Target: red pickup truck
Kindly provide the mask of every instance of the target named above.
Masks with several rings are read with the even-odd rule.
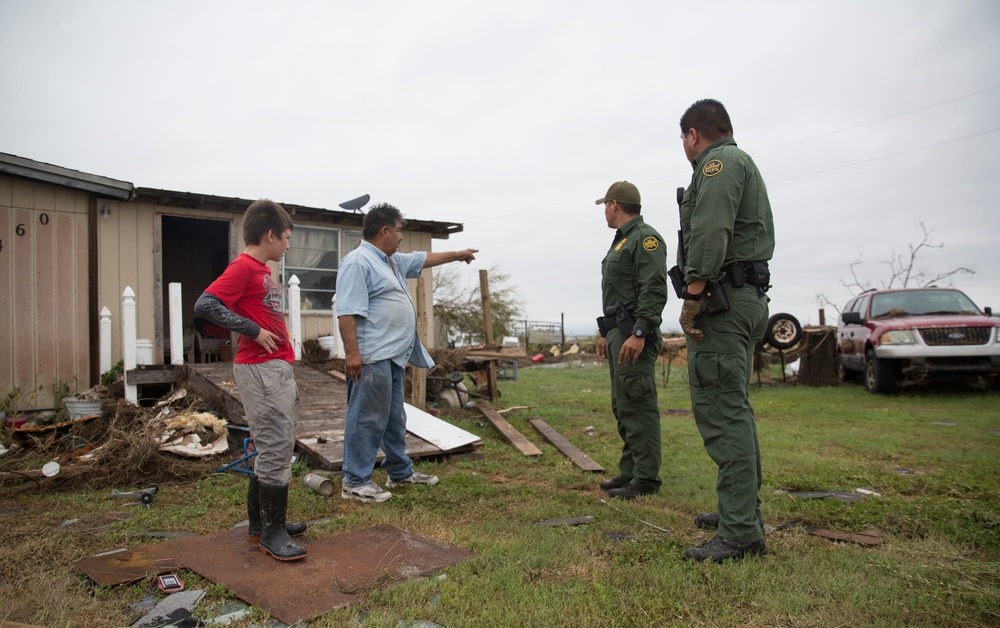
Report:
[[[838,367],[842,381],[860,377],[870,393],[888,393],[902,385],[921,384],[932,381],[983,382],[993,387],[1000,385],[1000,318],[992,316],[990,308],[981,311],[971,299],[959,290],[933,287],[917,289],[870,290],[852,299],[844,308],[838,326]]]

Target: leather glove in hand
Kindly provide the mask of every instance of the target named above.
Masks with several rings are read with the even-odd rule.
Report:
[[[695,327],[693,323],[696,316],[701,312],[702,304],[702,300],[684,300],[679,320],[682,329],[685,334],[697,340],[703,339],[704,335],[703,331]]]

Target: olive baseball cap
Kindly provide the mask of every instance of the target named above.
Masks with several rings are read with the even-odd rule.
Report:
[[[594,203],[599,205],[609,201],[617,201],[624,204],[641,205],[640,193],[635,185],[626,181],[620,181],[612,184],[605,195]]]

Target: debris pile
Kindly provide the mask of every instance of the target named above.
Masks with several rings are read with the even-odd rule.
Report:
[[[94,488],[139,484],[150,481],[186,480],[204,476],[218,465],[218,460],[206,461],[205,456],[228,450],[225,422],[206,400],[179,389],[150,408],[136,406],[123,399],[106,399],[99,414],[42,426],[29,426],[2,432],[2,444],[8,451],[0,460],[0,483],[33,480],[39,487],[44,480],[51,487],[70,489],[85,485]],[[79,397],[99,398],[107,392],[91,390]]]

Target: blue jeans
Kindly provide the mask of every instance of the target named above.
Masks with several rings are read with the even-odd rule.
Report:
[[[342,465],[344,486],[357,487],[370,481],[380,445],[385,455],[381,465],[393,481],[403,480],[413,474],[412,462],[405,452],[406,420],[404,409],[404,386],[405,368],[397,365],[389,359],[370,364],[363,364],[360,381],[347,381],[347,408]]]

